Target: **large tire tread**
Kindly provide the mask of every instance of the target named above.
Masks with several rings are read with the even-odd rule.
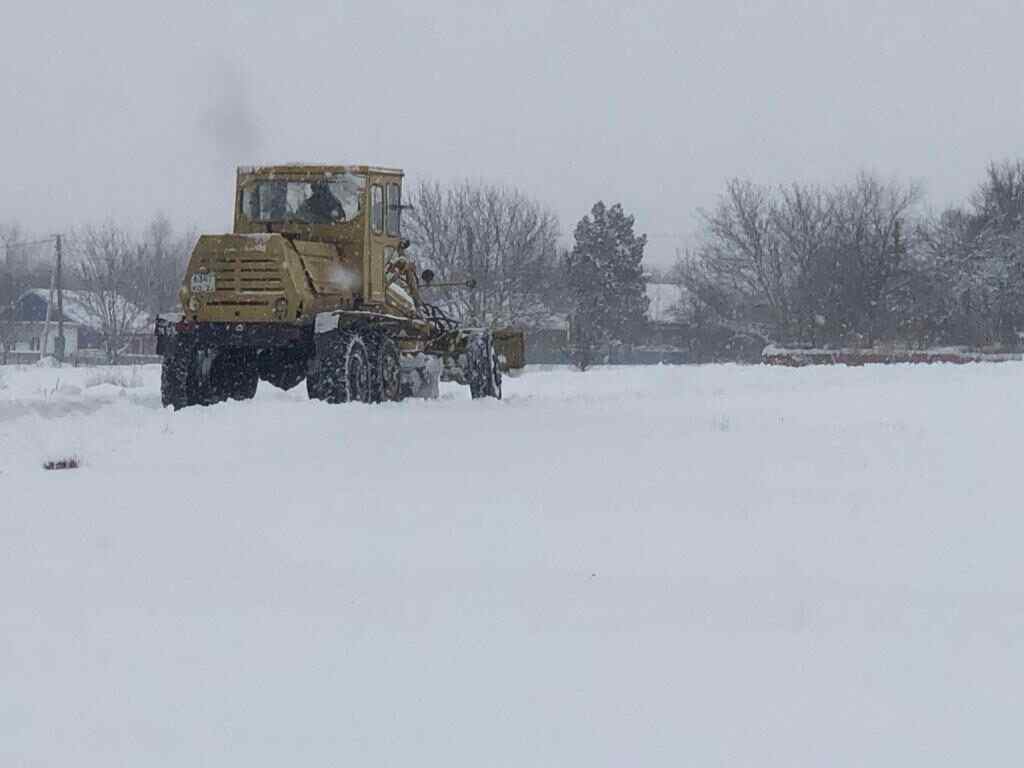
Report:
[[[163,407],[172,406],[175,411],[195,403],[190,402],[189,393],[189,370],[191,362],[191,349],[178,346],[173,353],[163,358],[161,370],[161,399]]]
[[[331,403],[372,402],[372,376],[369,353],[365,334],[355,330],[350,330],[321,335],[317,340],[317,359],[314,364],[315,372],[308,377],[308,391],[311,396]]]
[[[372,401],[376,403],[401,400],[403,396],[401,381],[400,350],[397,342],[386,334],[380,333],[374,338],[371,350],[372,394]]]
[[[502,377],[492,335],[488,332],[482,332],[473,335],[468,341],[466,353],[466,375],[470,388],[472,399],[488,398],[502,399]]]

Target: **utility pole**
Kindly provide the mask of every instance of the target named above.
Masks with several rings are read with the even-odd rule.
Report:
[[[470,226],[466,232],[467,258],[469,267],[470,277],[476,280],[475,267],[475,233]],[[484,324],[480,315],[480,297],[475,287],[471,289],[470,298],[470,305],[474,323]]]
[[[13,323],[15,306],[16,302],[14,273],[11,267],[11,258],[10,254],[11,246],[9,241],[4,241],[4,245],[6,272],[4,278],[8,283],[7,289],[10,294],[9,308],[0,305],[0,364],[6,364],[9,351],[9,347],[12,343],[13,327],[7,328],[3,327],[5,323]],[[10,314],[5,322],[3,315],[8,308]]]
[[[16,282],[14,278],[14,273],[11,262],[11,246],[10,242],[4,241],[5,263],[5,279],[9,282],[10,300],[10,304],[12,313],[17,298],[14,294],[16,289],[15,286]],[[13,320],[13,316],[9,319]]]
[[[51,278],[45,316],[43,333],[39,349],[39,358],[41,362],[47,355],[53,304],[54,304],[54,295],[56,280],[56,267],[51,272]]]
[[[47,356],[52,310],[54,303],[54,293],[57,292],[58,314],[58,333],[54,341],[54,355],[58,361],[62,361],[64,356],[62,276],[62,235],[55,235],[41,242],[55,241],[56,251],[56,259],[54,267],[51,273],[51,280],[44,324],[44,328],[39,351],[41,360]]]
[[[58,326],[57,336],[55,340],[55,357],[59,362],[63,362],[65,353],[64,321],[63,306],[62,275],[62,234],[55,235],[57,307],[58,313]]]

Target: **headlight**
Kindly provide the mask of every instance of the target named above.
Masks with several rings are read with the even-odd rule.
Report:
[[[288,303],[287,299],[282,297],[277,300],[274,305],[273,311],[276,319],[283,319],[286,317],[288,310]]]
[[[199,300],[194,296],[189,299],[188,305],[189,311],[194,312],[198,311],[199,305]]]

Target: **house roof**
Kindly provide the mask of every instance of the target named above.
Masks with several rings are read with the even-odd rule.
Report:
[[[92,307],[85,291],[63,290],[63,313],[66,320],[94,330],[102,330],[102,320]],[[123,307],[128,310],[127,314],[133,317],[129,329],[132,333],[147,333],[150,329],[150,322],[146,313],[138,307],[119,295],[116,299],[119,312]],[[45,302],[49,301],[50,290],[42,287],[26,291],[19,300],[31,295]]]
[[[648,320],[656,324],[669,324],[678,322],[678,318],[674,315],[674,310],[684,296],[684,289],[680,285],[673,283],[651,282],[645,282],[645,291],[649,301],[647,312]],[[564,330],[569,324],[569,314],[553,313],[537,321],[532,322],[529,326],[533,330],[558,329]]]

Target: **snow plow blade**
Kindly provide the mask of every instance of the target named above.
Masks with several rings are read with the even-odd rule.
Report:
[[[525,367],[525,333],[522,329],[505,328],[493,330],[494,346],[498,356],[500,366],[503,371],[517,370]]]

